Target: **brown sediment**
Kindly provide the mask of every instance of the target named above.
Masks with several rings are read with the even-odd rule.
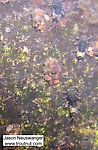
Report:
[[[48,80],[50,85],[51,85],[59,83],[59,80],[58,80],[61,70],[61,68],[59,64],[57,59],[55,58],[49,57],[50,58],[46,59],[45,63],[44,72],[45,75],[44,78],[47,82]]]
[[[46,14],[45,13],[42,9],[38,8],[32,11],[34,12],[31,13],[33,25],[34,29],[35,27],[36,29],[41,31],[41,32],[45,31],[47,22],[49,21],[49,16]]]

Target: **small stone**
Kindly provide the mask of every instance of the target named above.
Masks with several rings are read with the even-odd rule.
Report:
[[[9,125],[8,127],[7,125],[6,131],[9,132],[13,129],[13,125]]]
[[[50,86],[51,85],[59,83],[59,80],[58,80],[61,70],[61,68],[56,58],[49,57],[51,58],[46,59],[45,63],[44,72],[45,76],[44,74],[44,79],[49,82]]]
[[[93,51],[93,47],[90,47],[86,50],[88,51],[85,51],[88,56],[93,57],[94,52]]]
[[[18,124],[10,124],[12,125],[8,125],[6,129],[7,134],[12,135],[18,135],[20,131],[20,125]]]
[[[45,14],[44,17],[45,20],[48,21],[49,21],[49,16]]]
[[[6,27],[5,30],[7,33],[11,31],[12,30],[8,27]]]
[[[46,28],[46,24],[49,20],[49,16],[46,14],[45,13],[42,9],[36,9],[32,12],[33,26],[33,27],[37,29],[42,32],[44,32]]]

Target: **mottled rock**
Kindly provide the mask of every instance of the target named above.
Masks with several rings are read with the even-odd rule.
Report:
[[[50,86],[51,85],[59,83],[59,77],[61,70],[61,68],[59,64],[57,59],[55,58],[49,57],[51,58],[46,59],[45,63],[44,72],[44,79],[49,82]]]

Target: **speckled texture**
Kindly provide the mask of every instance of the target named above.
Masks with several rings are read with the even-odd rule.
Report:
[[[98,21],[95,17],[97,18],[97,1],[95,0],[93,2],[89,0],[86,2],[82,0],[78,2],[72,1],[61,1],[65,14],[55,23],[52,18],[53,6],[54,0],[48,1],[22,0],[10,0],[4,3],[0,2],[0,88],[0,134],[6,134],[6,129],[9,125],[16,124],[20,125],[20,134],[44,134],[44,147],[40,148],[46,150],[62,149],[66,150],[70,149],[97,150],[97,84],[97,77],[98,73],[97,64],[97,55],[93,55],[91,59],[86,53],[82,60],[77,59],[75,42],[77,42],[76,37],[80,38],[83,34],[89,39],[88,46],[95,47],[98,40],[98,31],[97,27]],[[45,61],[51,57],[57,59],[61,68],[59,83],[54,85],[49,85],[49,83],[45,81],[43,72]],[[49,21],[45,27],[44,32],[35,29],[32,25],[32,19],[31,15],[34,9],[42,9],[49,17]],[[21,149],[24,147],[16,147],[16,149]],[[24,149],[33,149],[27,147]],[[35,149],[40,149],[38,148],[32,148]],[[70,101],[68,98],[69,95]]]

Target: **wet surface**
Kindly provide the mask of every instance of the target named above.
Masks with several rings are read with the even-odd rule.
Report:
[[[45,75],[44,77],[47,82],[48,80],[50,85],[51,85],[59,83],[59,80],[58,80],[61,70],[61,68],[59,64],[57,59],[51,57],[47,59],[46,58],[45,64],[44,71],[43,71]]]
[[[68,1],[60,1],[50,0],[52,1],[44,0],[5,0],[7,1],[0,0],[0,89],[0,134],[9,134],[5,131],[14,124],[18,124],[20,129],[20,134],[43,134],[45,137],[44,147],[42,149],[63,149],[65,150],[72,149],[97,150],[97,85],[98,70],[97,64],[98,32],[98,7],[97,0],[91,0],[83,1],[85,0],[75,1],[74,0]],[[44,73],[45,61],[49,59],[51,57],[58,61],[61,68],[58,84],[49,84],[48,80],[45,80]],[[38,14],[35,23],[33,18],[37,15],[32,16],[32,13],[36,12],[36,9],[40,9],[44,13],[44,17]],[[90,58],[85,52],[84,47],[87,49],[92,46],[94,53]],[[77,57],[77,47],[79,51],[84,52],[84,56],[80,61]],[[79,41],[83,35],[88,39],[81,44],[76,45],[78,37]],[[57,74],[58,72],[57,65],[52,65],[52,73]],[[51,76],[51,72],[50,72],[48,77]],[[30,149],[36,149],[35,147]],[[41,29],[38,27],[41,26]]]

